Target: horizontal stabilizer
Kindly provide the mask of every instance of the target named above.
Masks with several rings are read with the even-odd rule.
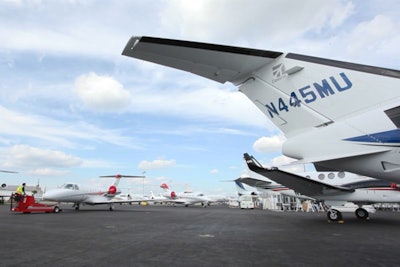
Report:
[[[222,83],[229,81],[233,83],[247,78],[248,74],[271,62],[284,53],[220,45],[177,40],[148,37],[132,37],[127,44],[121,55],[123,55],[186,71]]]
[[[277,187],[277,185],[272,183],[271,181],[266,181],[253,178],[249,177],[239,177],[241,178],[237,178],[236,180],[253,187],[265,189],[272,189]]]

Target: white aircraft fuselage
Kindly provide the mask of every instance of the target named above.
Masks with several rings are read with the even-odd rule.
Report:
[[[109,205],[109,209],[113,211],[113,204],[120,203],[125,203],[140,202],[144,200],[143,198],[137,199],[120,199],[116,198],[121,192],[118,188],[119,181],[122,177],[129,178],[144,178],[144,176],[118,175],[112,176],[100,176],[103,177],[115,177],[114,183],[110,185],[107,189],[101,188],[96,188],[85,186],[84,187],[74,183],[67,183],[56,189],[49,190],[42,195],[44,200],[59,202],[69,202],[74,203],[75,209],[78,211],[80,204],[91,205],[98,205],[105,204]]]

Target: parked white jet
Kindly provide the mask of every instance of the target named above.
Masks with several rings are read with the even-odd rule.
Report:
[[[315,180],[302,176],[288,172],[283,171],[276,168],[266,168],[253,157],[245,152],[244,158],[250,170],[282,185],[281,187],[287,187],[286,190],[291,190],[319,201],[329,202],[330,201],[345,201],[352,202],[360,207],[355,212],[356,217],[362,219],[369,219],[368,211],[361,206],[376,203],[400,203],[400,188],[395,184],[382,180],[369,178],[359,181],[344,184],[337,186]],[[342,213],[335,209],[329,209],[327,213],[328,219],[334,221],[338,221],[342,220]]]
[[[10,186],[3,182],[0,187],[0,203],[4,203],[4,197],[10,197],[12,193],[14,193],[16,189],[17,189],[19,185],[12,185]],[[5,173],[10,173],[14,174],[18,172],[4,170],[0,170],[0,172]],[[28,191],[27,188],[26,190]]]
[[[86,205],[96,205],[107,204],[110,211],[114,209],[114,204],[119,203],[125,203],[140,202],[144,199],[133,199],[135,198],[127,199],[123,199],[123,200],[116,198],[121,192],[117,187],[121,178],[145,178],[145,176],[141,176],[121,175],[117,175],[99,176],[105,178],[115,177],[115,182],[106,189],[92,188],[81,186],[77,184],[71,183],[67,183],[56,189],[49,190],[42,195],[44,200],[59,202],[73,202],[76,210],[79,210],[81,204]]]
[[[163,196],[167,199],[163,200],[165,202],[173,203],[185,205],[187,208],[189,205],[193,205],[199,203],[204,207],[205,207],[209,204],[210,200],[210,199],[206,197],[203,193],[191,192],[189,192],[185,191],[180,193],[176,193],[176,192],[171,190],[166,183],[164,183],[159,186],[163,189],[165,193]]]
[[[318,171],[329,170],[346,171],[400,183],[400,89],[400,71],[295,54],[186,41],[146,37],[132,37],[121,54],[190,72],[221,83],[230,82],[237,86],[286,136],[287,140],[283,146],[283,155],[297,159],[303,163],[313,162]]]

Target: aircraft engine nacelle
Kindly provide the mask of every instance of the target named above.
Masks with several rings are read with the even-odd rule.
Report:
[[[170,193],[171,198],[173,198],[173,199],[177,197],[176,193],[173,191]]]
[[[110,196],[115,195],[117,192],[117,187],[115,185],[111,185],[108,190],[107,195]]]
[[[1,188],[3,189],[7,188],[7,186],[4,182],[2,185],[1,183]]]

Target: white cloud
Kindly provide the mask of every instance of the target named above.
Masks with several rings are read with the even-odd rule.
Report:
[[[29,175],[38,176],[46,176],[50,177],[55,176],[64,176],[70,173],[70,171],[64,170],[60,170],[48,168],[39,168],[37,169],[36,169],[29,171],[28,172]]]
[[[126,137],[121,135],[118,130],[114,129],[110,130],[100,128],[90,124],[80,121],[59,121],[45,116],[26,114],[8,109],[0,105],[0,119],[2,123],[0,125],[0,131],[3,136],[14,136],[13,140],[5,137],[0,139],[5,144],[10,144],[15,143],[16,136],[38,140],[45,141],[47,146],[51,146],[75,148],[78,146],[81,148],[86,148],[90,145],[88,141],[84,144],[78,144],[77,141],[85,140],[92,142],[101,142],[113,144],[119,146],[137,148],[142,146],[134,141],[132,137]]]
[[[281,152],[283,142],[287,139],[282,135],[276,135],[274,136],[268,137],[264,136],[255,141],[253,145],[253,149],[258,152],[264,153],[277,152]]]
[[[279,42],[292,40],[309,31],[318,31],[324,28],[334,28],[341,24],[352,12],[354,8],[353,3],[336,0],[332,0],[324,1],[324,5],[317,0],[312,0],[304,2],[286,0],[278,1],[267,1],[263,0],[253,1],[249,5],[247,2],[239,0],[221,0],[217,2],[211,0],[199,1],[194,4],[190,2],[182,0],[177,0],[173,1],[168,1],[168,5],[162,15],[162,22],[166,29],[171,29],[179,25],[179,33],[186,38],[198,40],[239,40],[246,43],[251,42],[260,43],[267,39],[270,47],[271,42]]]
[[[121,111],[130,104],[131,100],[131,96],[129,92],[123,88],[122,84],[113,78],[109,76],[101,76],[94,73],[90,73],[88,74],[79,76],[75,81],[74,90],[75,92],[83,102],[85,106],[93,110],[97,111],[110,112]]]
[[[219,172],[219,170],[217,169],[212,169],[210,172],[210,174],[215,175],[213,174],[218,174]]]
[[[70,155],[58,150],[51,150],[34,147],[26,145],[16,145],[14,146],[0,149],[1,153],[1,166],[7,169],[9,168],[14,169],[28,169],[30,170],[35,169],[36,171],[40,170],[44,170],[50,168],[67,168],[80,166],[84,162],[80,158]]]
[[[172,159],[170,160],[157,159],[152,161],[151,162],[146,160],[141,161],[138,165],[138,169],[142,170],[146,170],[161,169],[173,166],[175,166],[176,162],[176,161]]]
[[[236,89],[226,88],[224,86],[218,87],[207,87],[208,81],[204,84],[190,85],[186,84],[185,88],[179,88],[179,84],[185,84],[185,81],[181,79],[176,88],[166,88],[166,84],[174,84],[179,74],[177,71],[173,76],[165,79],[163,84],[151,84],[151,88],[140,90],[133,93],[135,97],[132,100],[130,111],[134,113],[147,113],[159,115],[178,116],[178,117],[198,119],[216,122],[224,122],[236,124],[267,128],[271,129],[275,127],[255,105],[243,94]],[[166,89],[162,90],[154,90],[153,87]]]
[[[399,49],[388,49],[389,47],[393,48],[400,45],[400,40],[399,36],[400,34],[399,25],[389,17],[381,15],[377,15],[372,20],[359,23],[353,30],[350,35],[347,47],[347,52],[354,56],[371,56],[376,55],[381,56],[386,54],[387,56],[391,55]]]

